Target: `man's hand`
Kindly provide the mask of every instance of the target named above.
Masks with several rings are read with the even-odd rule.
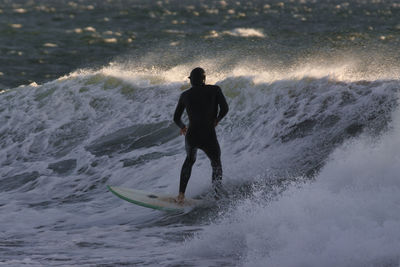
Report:
[[[183,127],[185,128],[181,128],[180,133],[180,135],[184,135],[185,136],[187,131],[187,127]]]

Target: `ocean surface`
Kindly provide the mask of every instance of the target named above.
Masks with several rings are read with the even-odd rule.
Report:
[[[0,266],[250,266],[317,267],[321,266],[388,267],[400,266],[400,5],[398,1],[368,0],[333,1],[301,0],[280,1],[146,0],[0,0]],[[166,213],[133,205],[114,196],[105,186],[111,185],[157,192],[177,194],[180,169],[185,157],[184,140],[171,120],[180,92],[190,87],[187,77],[191,69],[200,66],[206,70],[208,83],[220,85],[231,109],[216,130],[222,150],[223,184],[228,194],[221,199],[183,213]],[[187,191],[189,197],[212,198],[210,162],[200,150]]]

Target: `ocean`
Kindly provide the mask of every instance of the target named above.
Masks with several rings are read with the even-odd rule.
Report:
[[[294,266],[400,266],[400,79],[400,4],[396,1],[374,0],[290,0],[286,1],[142,0],[0,0],[0,266]],[[208,83],[220,85],[230,107],[229,113],[216,128],[222,152],[223,184],[227,194],[219,200],[183,213],[168,213],[140,207],[119,199],[107,190],[108,185],[174,194],[178,193],[180,169],[185,158],[184,141],[172,119],[179,95],[190,86],[187,77],[192,69],[199,66],[205,69]],[[187,197],[208,197],[212,194],[210,162],[200,150],[187,189]]]

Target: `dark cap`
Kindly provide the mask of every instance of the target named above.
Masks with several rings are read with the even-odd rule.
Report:
[[[204,84],[206,75],[204,69],[197,67],[191,71],[190,76],[188,77],[191,81],[191,83],[195,85]]]
[[[205,76],[205,72],[204,69],[203,69],[199,67],[196,68],[191,71],[191,72],[189,77],[187,78],[196,78]]]

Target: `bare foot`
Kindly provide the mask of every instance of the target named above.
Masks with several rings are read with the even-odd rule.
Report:
[[[177,201],[179,205],[180,203],[182,205],[184,202],[185,198],[184,193],[181,193],[181,191],[177,197]]]

